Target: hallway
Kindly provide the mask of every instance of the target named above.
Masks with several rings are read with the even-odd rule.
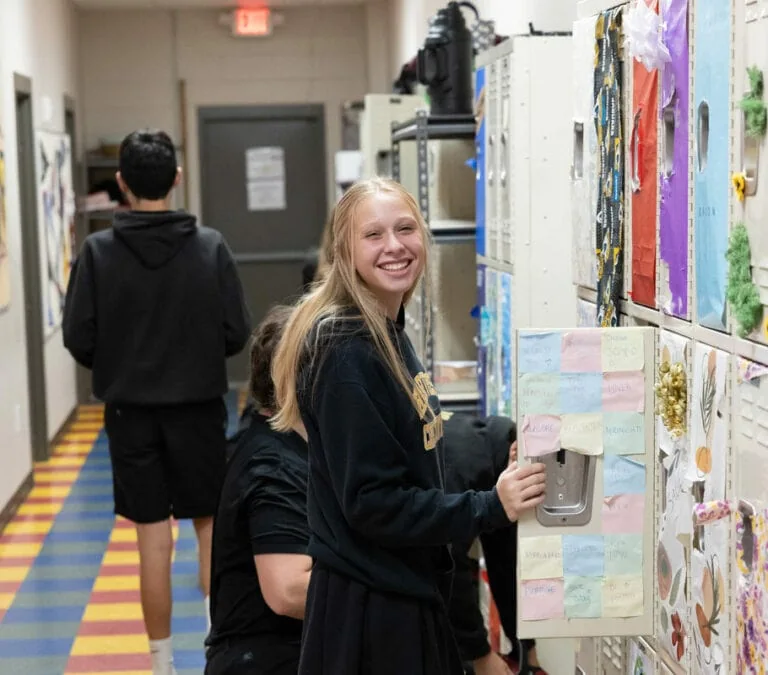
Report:
[[[128,522],[113,515],[110,463],[101,406],[81,406],[75,420],[57,442],[51,460],[34,466],[35,487],[0,537],[0,672],[4,675],[53,675],[82,673],[150,675],[150,660],[139,600],[138,556],[135,531]],[[205,625],[203,598],[198,586],[198,569],[194,531],[191,522],[175,525],[176,552],[173,564],[173,634],[176,667],[179,675],[200,675],[204,665],[203,644]],[[235,420],[236,396],[227,397],[231,421]]]

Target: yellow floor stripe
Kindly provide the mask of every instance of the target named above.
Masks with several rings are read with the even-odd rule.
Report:
[[[110,540],[113,542],[137,542],[137,532],[135,528],[123,528],[115,528],[112,533]]]
[[[5,610],[9,609],[16,594],[12,593],[0,593],[0,610]]]
[[[76,457],[58,456],[59,455],[51,457],[48,461],[34,464],[36,468],[45,468],[49,467],[54,468],[59,468],[63,467],[70,468],[80,468],[85,462],[85,458]]]
[[[94,591],[111,591],[136,590],[140,590],[140,579],[138,575],[133,576],[100,576],[96,578],[93,588]]]
[[[46,503],[36,503],[30,504],[26,503],[20,506],[17,513],[20,515],[49,515],[53,516],[59,513],[63,505],[62,504]]]
[[[86,607],[83,617],[83,621],[104,621],[137,620],[143,618],[141,605],[138,601],[134,603],[129,603],[91,604]]]
[[[20,567],[0,567],[0,581],[5,582],[20,582],[25,579],[29,570],[29,566],[24,566]],[[1,552],[0,556],[2,556]]]
[[[47,470],[43,467],[35,468],[34,477],[35,483],[41,483],[53,480],[60,481],[67,481],[74,482],[80,473],[78,471],[56,470]]]
[[[128,654],[146,653],[150,650],[147,636],[142,634],[128,635],[90,636],[80,636],[76,638],[71,650],[71,656]]]
[[[119,671],[111,671],[107,672],[103,671],[95,672],[88,672],[87,675],[153,675],[151,670],[133,671],[125,671],[121,670]],[[72,671],[66,671],[65,675],[72,675]],[[78,675],[82,675],[84,674],[78,673]]]
[[[30,497],[35,498],[43,498],[66,497],[71,489],[69,486],[35,486],[30,493]]]
[[[52,526],[52,522],[38,521],[18,521],[20,522],[11,521],[3,530],[3,534],[40,534],[47,533]]]
[[[112,565],[139,564],[139,557],[138,550],[134,551],[107,551],[104,556],[101,566]]]
[[[93,432],[69,432],[64,434],[61,438],[62,443],[73,443],[71,442],[92,443],[98,438],[98,434]]]
[[[9,543],[4,543],[0,544],[0,558],[8,558],[6,559],[33,557],[38,554],[43,545],[43,542],[30,542],[18,543],[13,542]]]

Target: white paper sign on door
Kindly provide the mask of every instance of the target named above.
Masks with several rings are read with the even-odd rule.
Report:
[[[254,147],[246,150],[246,187],[248,207],[248,211],[275,210],[282,210],[286,208],[285,169],[284,150],[280,147]]]

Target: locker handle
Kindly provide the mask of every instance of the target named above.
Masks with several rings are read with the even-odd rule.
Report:
[[[745,181],[744,196],[753,196],[757,193],[758,179],[758,165],[760,144],[762,139],[757,137],[751,137],[746,134],[746,122],[745,115],[743,112],[742,117],[742,148],[743,170]]]
[[[572,180],[582,179],[584,174],[584,122],[574,121],[573,128],[573,157],[571,171],[571,176]]]
[[[697,117],[697,148],[698,168],[699,172],[703,172],[707,165],[708,153],[709,127],[709,106],[706,101],[702,101],[698,106]]]
[[[640,108],[635,115],[631,137],[630,145],[631,171],[631,184],[633,192],[639,192],[641,188],[640,171],[640,155],[641,151],[640,138],[640,123],[642,112],[642,108]]]
[[[741,539],[743,555],[743,561],[748,570],[752,572],[754,561],[754,542],[753,521],[755,514],[755,507],[750,503],[744,500],[739,500],[738,508],[744,518],[745,527]]]
[[[673,170],[676,127],[674,103],[676,97],[673,97],[672,102],[663,109],[663,160],[664,164],[663,169],[665,177],[671,177]]]

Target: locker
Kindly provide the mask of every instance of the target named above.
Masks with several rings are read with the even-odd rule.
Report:
[[[499,285],[498,280],[499,272],[488,266],[486,272],[486,310],[488,314],[488,331],[490,339],[486,349],[485,382],[485,392],[487,415],[499,415],[500,369],[500,352],[499,329]]]
[[[663,24],[662,38],[672,60],[662,67],[660,109],[660,145],[661,149],[659,237],[658,249],[659,259],[659,289],[658,305],[664,312],[685,319],[690,319],[690,262],[689,141],[689,73],[688,0],[669,0],[660,4]]]
[[[575,21],[573,29],[573,81],[574,91],[571,174],[571,193],[573,240],[573,280],[575,284],[591,289],[596,289],[595,224],[596,205],[597,145],[596,129],[593,121],[594,107],[593,79],[594,73],[596,16]]]
[[[597,672],[597,666],[596,662],[597,656],[596,644],[599,638],[581,638],[576,660],[576,675],[595,675]]]
[[[500,230],[500,247],[499,258],[503,263],[514,264],[514,231],[512,219],[514,194],[512,187],[514,182],[512,158],[512,146],[510,140],[512,128],[516,121],[511,114],[512,78],[512,63],[514,52],[501,57],[499,70],[500,84],[499,89],[500,93],[499,114],[500,127],[498,136],[499,140],[499,179],[498,183],[499,205],[498,219]]]
[[[764,479],[768,472],[768,377],[768,366],[737,357],[735,380],[735,388],[733,405],[734,415],[733,423],[735,488],[736,496],[757,504],[768,504],[768,482]]]
[[[627,639],[619,637],[604,637],[597,638],[599,653],[599,666],[598,673],[601,675],[623,675],[626,671],[626,651]]]
[[[488,416],[485,387],[486,359],[486,353],[491,340],[490,333],[486,294],[486,266],[482,264],[477,264],[477,303],[479,319],[479,332],[477,356],[477,388],[479,396],[479,409],[482,416]]]
[[[499,206],[498,183],[498,168],[499,154],[498,145],[500,101],[499,96],[499,63],[492,60],[486,67],[486,89],[485,114],[487,128],[486,133],[485,162],[485,200],[486,238],[485,255],[489,260],[499,261],[499,239],[500,235],[498,218]]]
[[[486,165],[487,117],[485,110],[485,99],[487,95],[486,82],[487,66],[479,65],[475,72],[475,112],[477,120],[477,129],[475,139],[475,193],[476,248],[478,256],[486,256]]]
[[[595,327],[596,323],[596,306],[594,303],[581,299],[577,299],[577,327]]]
[[[696,319],[700,324],[713,329],[725,331],[727,322],[725,301],[726,263],[725,255],[728,245],[731,184],[730,165],[731,83],[731,2],[720,0],[696,0],[694,15],[695,62],[694,83],[694,107],[692,111],[695,137],[694,164],[694,191]]]
[[[626,668],[624,672],[628,675],[655,675],[658,671],[657,656],[644,639],[640,638],[628,639]]]
[[[501,374],[500,381],[499,414],[507,417],[514,418],[515,404],[515,389],[513,379],[513,375],[515,371],[515,360],[513,330],[514,325],[512,309],[514,305],[513,290],[514,286],[512,276],[502,271],[499,275],[500,290],[499,295],[499,337]]]

